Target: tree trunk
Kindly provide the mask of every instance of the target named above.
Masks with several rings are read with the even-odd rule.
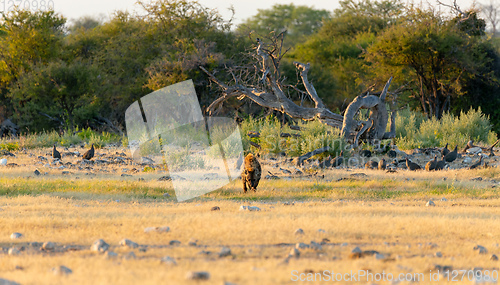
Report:
[[[295,104],[291,99],[287,97],[282,84],[284,78],[279,78],[279,62],[282,56],[280,46],[275,46],[267,50],[261,40],[257,39],[258,45],[256,51],[261,60],[257,62],[255,70],[261,70],[262,74],[258,83],[252,82],[241,84],[245,80],[240,77],[235,76],[233,70],[228,70],[233,76],[234,85],[230,86],[222,82],[213,74],[200,65],[200,69],[206,73],[210,79],[222,89],[223,95],[212,102],[207,109],[208,114],[212,115],[219,111],[222,103],[231,98],[236,98],[240,100],[247,98],[263,107],[282,112],[295,119],[312,120],[317,119],[323,123],[340,129],[343,138],[356,144],[360,137],[368,139],[386,139],[395,137],[395,120],[392,119],[395,114],[391,117],[391,132],[385,132],[389,118],[385,100],[392,77],[389,79],[379,97],[373,95],[357,96],[348,106],[344,116],[331,112],[325,105],[308,79],[309,63],[293,62],[299,71],[305,90],[300,92],[308,95],[314,103],[315,107],[306,107]],[[367,121],[358,121],[353,118],[360,109],[371,109],[370,116]],[[356,128],[361,130],[356,133]]]

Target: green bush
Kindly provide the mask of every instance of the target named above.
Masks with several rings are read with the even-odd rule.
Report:
[[[240,127],[243,145],[245,152],[259,152],[265,154],[277,154],[283,152],[291,156],[298,156],[325,146],[330,146],[333,150],[323,155],[337,155],[345,145],[344,141],[340,137],[340,130],[326,125],[318,121],[299,121],[298,125],[302,131],[293,130],[287,125],[282,126],[279,120],[273,116],[258,120],[251,118],[246,119],[241,123]],[[260,133],[260,137],[256,138],[250,138],[247,134],[252,131]],[[259,151],[250,145],[250,141],[258,144],[262,147]],[[281,133],[287,133],[293,135],[289,137],[280,137]]]
[[[468,112],[463,112],[457,117],[446,112],[440,120],[432,119],[428,119],[421,113],[411,111],[408,109],[398,112],[396,120],[396,137],[395,141],[399,148],[403,149],[424,148],[428,147],[445,146],[447,142],[452,148],[456,145],[463,148],[467,143],[471,139],[478,143],[489,145],[493,143],[497,140],[497,136],[492,130],[492,126],[488,117],[482,113],[480,109],[476,110],[471,108]]]

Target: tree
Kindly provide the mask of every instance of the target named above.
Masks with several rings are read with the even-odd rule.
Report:
[[[348,107],[345,116],[333,113],[325,105],[308,78],[310,65],[299,62],[293,62],[299,72],[305,91],[298,90],[295,86],[286,85],[285,80],[280,73],[280,63],[283,58],[282,40],[274,38],[271,44],[265,44],[261,39],[257,39],[257,46],[255,54],[255,61],[246,67],[229,67],[227,71],[233,75],[230,85],[223,82],[212,73],[200,66],[203,71],[209,75],[211,80],[219,86],[223,94],[207,108],[210,115],[217,113],[223,103],[232,98],[242,99],[247,98],[261,106],[272,110],[281,112],[295,119],[312,120],[318,120],[325,124],[341,129],[341,133],[344,139],[352,142],[356,147],[360,138],[374,140],[388,139],[395,137],[395,112],[392,113],[390,131],[386,132],[387,125],[389,117],[385,102],[391,78],[386,84],[380,96],[369,95],[357,96]],[[288,89],[292,89],[305,94],[315,103],[313,107],[298,105],[288,97]],[[356,121],[355,116],[361,109],[370,109],[370,118],[366,121]],[[279,36],[283,37],[283,32]]]
[[[499,16],[500,12],[500,10],[497,4],[492,0],[490,0],[489,4],[485,4],[481,5],[481,12],[486,18],[486,19],[491,26],[492,32],[492,36],[495,37],[497,29],[496,28],[500,20]]]
[[[237,32],[246,35],[250,33],[255,33],[258,37],[263,38],[269,37],[270,33],[278,34],[286,30],[287,36],[287,41],[285,47],[293,46],[302,41],[308,36],[316,32],[322,25],[324,21],[330,18],[330,13],[325,10],[319,10],[305,6],[296,6],[293,4],[275,4],[269,9],[259,9],[257,14],[249,18],[237,27]]]
[[[97,97],[102,96],[100,92],[101,82],[98,70],[92,66],[78,62],[68,64],[58,61],[42,66],[33,67],[32,71],[24,73],[19,79],[15,88],[11,89],[9,96],[17,106],[16,118],[21,128],[37,131],[53,128],[59,126],[72,130],[77,125],[82,126],[95,115]]]
[[[34,12],[19,10],[15,10],[8,13],[2,13],[0,24],[0,105],[7,106],[13,105],[6,96],[10,87],[16,82],[20,75],[31,70],[32,66],[42,65],[59,56],[61,48],[64,31],[65,18],[56,14],[52,11],[42,11]],[[0,117],[6,117],[12,115],[13,108],[6,108],[7,112],[0,114]]]
[[[423,112],[430,117],[441,118],[443,112],[450,109],[451,98],[463,95],[463,85],[461,79],[467,74],[471,75],[477,73],[481,65],[485,64],[485,57],[477,47],[481,40],[480,36],[484,33],[484,22],[477,18],[475,11],[470,11],[465,15],[460,15],[450,20],[446,20],[438,13],[431,10],[426,11],[416,8],[407,11],[405,19],[399,24],[391,27],[384,31],[373,45],[369,47],[367,57],[372,63],[375,69],[380,70],[387,69],[392,73],[400,74],[403,80],[410,84],[415,95],[419,101]]]
[[[340,2],[340,8],[336,9],[332,18],[324,22],[323,26],[303,43],[297,45],[295,49],[291,51],[290,56],[294,61],[309,62],[315,66],[310,75],[316,78],[315,83],[318,93],[323,94],[324,101],[330,106],[342,109],[346,107],[345,102],[349,102],[358,94],[365,93],[373,87],[373,78],[369,71],[369,64],[364,58],[366,50],[376,39],[381,32],[398,21],[402,13],[402,5],[399,0],[381,1],[362,0],[358,1],[347,0]],[[390,74],[384,74],[384,79],[375,82],[379,86],[383,86]]]

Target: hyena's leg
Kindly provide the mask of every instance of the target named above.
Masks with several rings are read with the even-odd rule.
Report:
[[[246,176],[245,178],[242,174],[243,189],[244,193],[248,192],[247,191],[246,178]]]

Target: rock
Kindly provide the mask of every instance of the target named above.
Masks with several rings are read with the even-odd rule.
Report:
[[[106,252],[109,248],[109,244],[107,244],[104,240],[100,239],[98,240],[96,240],[92,245],[90,249],[91,251],[102,252]]]
[[[20,284],[14,281],[9,280],[0,278],[0,285],[20,285]]]
[[[41,249],[47,251],[53,251],[55,248],[55,243],[51,242],[46,242],[42,245]]]
[[[118,255],[118,254],[112,251],[108,251],[105,253],[105,257],[108,259],[112,259],[117,257]]]
[[[300,256],[300,251],[298,249],[294,248],[293,247],[289,253],[289,257],[299,258]]]
[[[375,255],[374,253],[375,259],[379,260],[383,260],[387,258],[386,257],[384,254],[379,253],[375,253]]]
[[[6,166],[7,164],[7,159],[5,158],[1,159],[0,160],[0,165],[2,166]]]
[[[14,247],[13,248],[9,248],[8,253],[8,255],[18,255],[20,254],[20,250]]]
[[[170,231],[170,228],[168,226],[164,226],[162,227],[148,227],[144,229],[145,234],[146,233],[155,232],[162,233],[166,233]]]
[[[296,235],[303,235],[304,233],[304,231],[300,228],[299,228],[293,233]]]
[[[448,201],[446,198],[441,198],[441,201],[445,202]]]
[[[317,243],[318,242],[311,241],[311,243],[310,247],[314,249],[315,250],[319,251],[323,249],[322,248],[321,244]]]
[[[309,245],[304,243],[297,243],[295,246],[296,249],[302,249],[309,248]]]
[[[121,177],[130,177],[133,175],[123,173],[122,172]]]
[[[439,258],[443,257],[442,256],[442,253],[440,252],[436,252],[434,255]]]
[[[188,241],[188,246],[197,246],[197,240],[192,238]]]
[[[355,247],[351,252],[352,253],[361,253],[362,252],[360,248],[359,247]]]
[[[477,154],[482,152],[482,149],[479,147],[474,147],[467,149],[467,151],[466,152],[470,154]]]
[[[67,275],[72,274],[72,270],[69,268],[65,266],[62,265],[54,268],[52,268],[52,272],[56,275]]]
[[[11,234],[10,237],[12,239],[19,239],[23,237],[23,235],[21,233],[15,232]]]
[[[231,249],[227,247],[222,247],[221,251],[219,253],[219,257],[225,257],[231,255]]]
[[[173,246],[177,246],[181,244],[181,242],[177,240],[171,240],[169,243],[169,245]]]
[[[472,163],[472,158],[468,157],[466,157],[463,159],[463,163],[465,164],[469,164]]]
[[[477,250],[479,254],[487,254],[487,252],[488,252],[486,248],[480,245],[478,245],[474,247],[473,250]]]
[[[170,194],[169,193],[165,193],[164,192],[163,197],[170,197]]]
[[[169,265],[177,265],[177,264],[174,258],[173,258],[169,256],[166,256],[161,259],[161,262]]]
[[[220,207],[216,206],[215,206],[211,208],[211,211],[220,211]]]
[[[431,206],[435,206],[435,203],[431,200],[429,200],[426,204],[427,207]]]
[[[122,257],[127,260],[130,259],[135,259],[136,257],[135,253],[134,252],[130,252],[128,253]]]
[[[137,248],[139,245],[136,243],[128,239],[122,239],[119,243],[120,246],[126,246],[133,249]]]
[[[35,175],[38,176],[40,175],[40,172],[37,168],[34,172]]]
[[[186,275],[186,279],[191,280],[208,280],[210,277],[210,273],[205,271],[191,271],[193,272],[188,272]]]
[[[490,260],[497,261],[498,261],[498,257],[494,254],[490,257]]]
[[[259,211],[262,210],[258,207],[254,206],[242,206],[244,205],[240,206],[239,210],[242,211]]]

